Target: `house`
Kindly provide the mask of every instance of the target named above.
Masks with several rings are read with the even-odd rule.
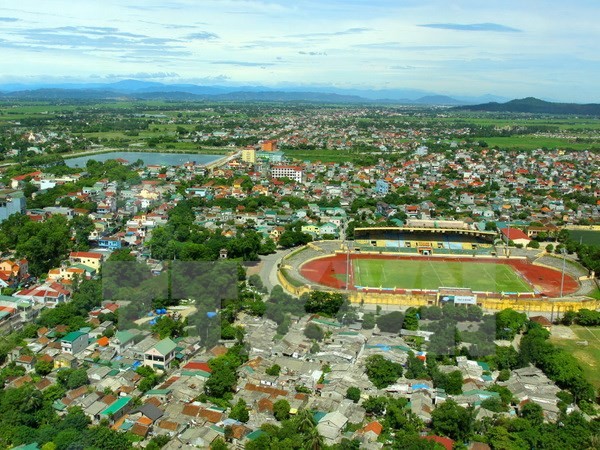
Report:
[[[98,246],[112,250],[116,250],[122,248],[122,240],[118,238],[114,237],[104,237],[98,239]]]
[[[103,260],[103,255],[99,253],[91,252],[71,252],[69,256],[69,261],[73,264],[82,264],[90,267],[96,270],[100,269],[101,264]]]
[[[337,236],[338,232],[338,227],[334,224],[330,222],[324,224],[319,227],[319,233],[321,236],[324,235],[332,235]]]
[[[172,362],[175,357],[176,344],[169,338],[165,338],[148,349],[144,354],[144,365],[160,369],[169,369]]]
[[[389,193],[389,183],[384,180],[380,179],[376,181],[375,192],[379,193],[377,194],[385,195]]]
[[[27,371],[25,372],[30,372],[34,370],[34,368],[36,361],[35,357],[31,355],[28,355],[22,354],[15,362],[16,365],[22,367]]]
[[[452,450],[454,445],[454,441],[451,439],[446,437],[434,435],[429,435],[431,436],[423,436],[420,438],[427,440],[432,441],[440,445],[446,449],[447,450]]]
[[[8,260],[0,261],[0,274],[5,274],[9,278],[24,279],[28,274],[28,262],[25,258],[20,260]]]
[[[552,326],[552,322],[550,320],[543,316],[534,316],[529,318],[530,321],[538,324],[542,327],[549,331],[550,331]]]
[[[61,339],[61,348],[62,352],[67,353],[73,355],[77,354],[84,350],[88,345],[88,333],[83,332],[79,331],[74,331],[69,333]]]
[[[112,421],[115,421],[124,416],[130,408],[130,403],[133,397],[121,397],[112,403],[105,409],[100,413],[100,418],[106,418]]]
[[[517,228],[501,228],[502,239],[506,242],[513,241],[516,245],[520,244],[526,247],[532,240],[521,230]]]
[[[64,353],[54,356],[54,369],[67,368],[73,368],[77,367],[77,359],[72,355],[68,353]]]
[[[31,288],[18,291],[13,296],[23,300],[27,300],[33,303],[40,304],[50,307],[54,307],[59,304],[67,301],[71,293],[58,283],[49,281],[46,284]]]
[[[318,423],[317,428],[319,432],[325,439],[328,444],[334,444],[340,437],[342,431],[348,421],[347,417],[337,411],[334,411],[324,415]]]
[[[118,354],[120,354],[133,345],[134,343],[135,334],[132,333],[126,330],[118,330],[115,334],[109,345],[115,348]]]

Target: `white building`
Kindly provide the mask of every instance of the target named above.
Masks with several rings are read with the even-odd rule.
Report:
[[[280,165],[278,166],[273,166],[271,169],[271,173],[273,178],[289,178],[299,183],[303,182],[303,177],[304,173],[302,168],[298,166],[284,165]]]

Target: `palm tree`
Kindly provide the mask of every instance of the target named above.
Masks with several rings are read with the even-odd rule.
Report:
[[[600,434],[596,434],[591,436],[589,440],[589,444],[587,448],[587,450],[595,450],[600,448]]]
[[[306,444],[305,448],[308,450],[322,450],[324,445],[322,436],[320,435],[316,427],[311,430],[306,438]]]
[[[301,409],[298,413],[296,417],[297,422],[298,426],[298,431],[301,433],[308,433],[315,429],[316,425],[316,422],[313,416],[311,411],[306,409]]]

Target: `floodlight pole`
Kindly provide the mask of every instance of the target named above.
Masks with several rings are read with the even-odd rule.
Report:
[[[347,239],[345,240],[346,246],[346,251],[347,255],[346,264],[346,291],[350,290],[349,289],[350,269],[350,250],[348,241]]]
[[[562,248],[563,260],[562,271],[561,278],[561,282],[560,295],[561,299],[563,297],[564,281],[565,274],[566,256],[566,249],[564,248]]]

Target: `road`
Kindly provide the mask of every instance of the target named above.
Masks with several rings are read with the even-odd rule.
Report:
[[[277,266],[283,257],[290,253],[296,249],[288,249],[284,250],[279,250],[275,253],[269,255],[261,256],[261,260],[259,274],[264,284],[270,291],[274,286],[278,285],[277,272]]]

